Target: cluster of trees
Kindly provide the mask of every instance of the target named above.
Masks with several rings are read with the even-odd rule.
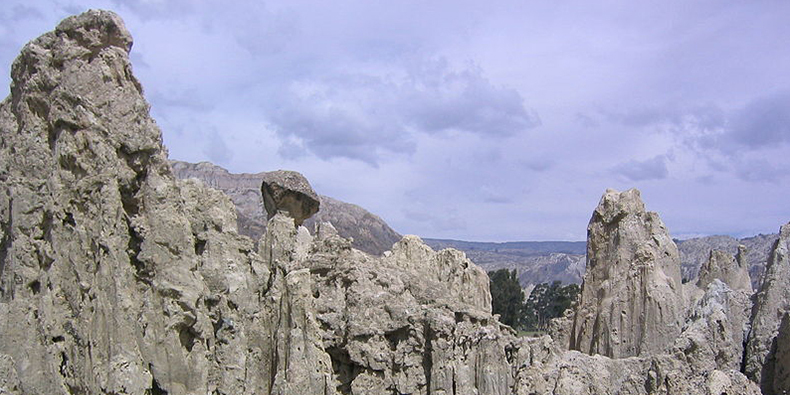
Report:
[[[581,288],[576,284],[572,284],[564,286],[558,281],[551,283],[541,283],[534,288],[526,300],[515,270],[500,269],[488,273],[490,280],[490,286],[492,298],[492,313],[500,315],[500,321],[514,328],[527,331],[542,331],[546,329],[550,319],[562,316],[564,312],[574,304]]]

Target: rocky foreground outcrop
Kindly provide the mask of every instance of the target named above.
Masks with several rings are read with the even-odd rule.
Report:
[[[673,288],[679,265],[657,215],[646,214],[636,191],[608,192],[591,220],[590,245],[608,247],[593,252],[578,327],[591,317],[623,333],[622,342],[595,329],[572,332],[606,347],[567,352],[562,322],[554,325],[554,337],[518,338],[491,313],[489,282],[484,272],[456,250],[433,251],[414,236],[406,236],[380,258],[358,251],[328,223],[318,223],[312,236],[289,209],[275,210],[258,244],[237,232],[235,212],[230,198],[196,180],[176,180],[127,57],[133,41],[118,16],[108,11],[92,11],[64,20],[57,28],[28,44],[12,68],[12,95],[0,104],[0,394],[604,394],[759,394],[759,388],[735,368],[742,363],[735,348],[748,309],[739,295],[718,278],[694,293],[688,310],[674,310],[681,288]],[[774,361],[787,360],[787,318],[776,328]],[[774,311],[782,294],[769,286],[756,311]],[[622,307],[631,322],[641,310],[650,322],[631,329],[614,322]],[[786,365],[774,364],[773,390],[786,383]],[[774,273],[783,273],[787,247],[777,247]],[[600,350],[639,356],[616,358],[593,354]],[[606,313],[601,306],[615,307],[615,314]],[[606,293],[609,286],[623,294]]]

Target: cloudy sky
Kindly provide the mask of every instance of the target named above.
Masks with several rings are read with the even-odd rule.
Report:
[[[658,211],[674,237],[719,234],[742,236],[773,232],[790,220],[790,23],[790,1],[590,1],[336,0],[226,1],[156,0],[3,0],[0,9],[0,68],[3,96],[8,94],[9,66],[24,43],[53,28],[61,18],[92,8],[112,9],[121,15],[135,38],[131,58],[173,159],[212,162],[238,173],[292,168],[305,174],[319,193],[361,205],[384,218],[396,231],[424,236],[486,241],[527,240],[584,240],[589,217],[605,189],[639,187],[649,210]]]

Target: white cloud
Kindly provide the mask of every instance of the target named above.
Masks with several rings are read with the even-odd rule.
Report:
[[[691,3],[674,0],[657,5],[642,3],[475,1],[322,2],[311,0],[252,2],[189,1],[51,0],[36,2],[8,0],[0,12],[0,71],[7,76],[11,62],[25,42],[54,27],[67,13],[90,8],[115,8],[135,37],[132,59],[171,154],[178,159],[218,161],[236,172],[291,168],[305,173],[320,192],[365,206],[391,222],[398,231],[436,237],[497,240],[582,238],[591,211],[606,188],[640,187],[649,207],[660,212],[671,230],[684,233],[772,231],[790,218],[786,185],[788,122],[790,51],[784,43],[790,41],[790,3],[758,2],[724,4],[710,0]]]

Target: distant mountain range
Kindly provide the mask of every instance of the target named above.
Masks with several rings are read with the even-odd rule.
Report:
[[[545,282],[560,281],[564,283],[580,283],[584,273],[585,265],[586,242],[566,242],[562,241],[532,242],[528,241],[495,243],[491,242],[475,242],[452,240],[433,239],[427,238],[425,242],[434,249],[453,248],[464,251],[471,260],[487,271],[502,269],[516,269],[522,286],[526,287]]]
[[[746,257],[750,265],[749,272],[753,288],[758,289],[759,282],[762,277],[772,247],[778,238],[778,234],[763,234],[738,239],[730,236],[711,236],[681,240],[676,240],[681,258],[681,271],[684,279],[691,279],[697,276],[701,264],[708,260],[711,250],[718,250],[733,254],[737,253],[738,245],[744,245],[747,249]],[[777,224],[777,228],[783,224]]]
[[[526,241],[497,243],[436,239],[429,238],[424,241],[434,249],[455,248],[463,251],[476,263],[488,271],[500,269],[516,269],[522,286],[527,287],[540,283],[557,281],[580,284],[585,271],[586,261],[586,242],[549,241],[537,242]],[[738,245],[747,246],[747,258],[750,264],[749,272],[753,287],[756,289],[765,267],[771,248],[778,238],[778,234],[762,234],[756,236],[738,239],[728,236],[709,236],[675,241],[678,246],[681,259],[681,271],[684,279],[688,280],[696,277],[702,263],[708,260],[711,250],[718,250],[733,254],[737,253]]]
[[[527,288],[543,282],[581,283],[586,263],[586,241],[554,241],[480,242],[424,238],[425,243],[435,249],[452,248],[464,251],[471,260],[487,271],[502,269],[516,269],[522,286]],[[209,186],[224,191],[236,205],[239,232],[256,240],[266,231],[266,214],[262,205],[260,186],[263,173],[250,173],[234,174],[221,167],[208,162],[194,163],[171,161],[176,178],[198,178]],[[380,255],[401,238],[384,220],[361,207],[322,195],[320,212],[304,223],[311,230],[317,220],[332,222],[342,237],[352,238],[354,247],[374,255]],[[756,289],[765,266],[770,249],[778,238],[778,234],[760,235],[739,239],[728,236],[710,236],[676,241],[680,252],[683,278],[691,279],[696,277],[701,264],[707,260],[711,250],[715,249],[735,254],[739,244],[746,245],[752,283]]]

